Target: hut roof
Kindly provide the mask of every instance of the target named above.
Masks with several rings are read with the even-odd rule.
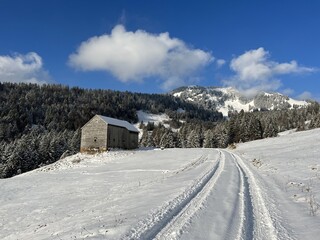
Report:
[[[122,120],[117,119],[104,116],[100,115],[96,115],[98,116],[105,122],[108,124],[116,126],[123,127],[132,132],[136,132],[139,133],[139,130],[131,124],[129,122]]]

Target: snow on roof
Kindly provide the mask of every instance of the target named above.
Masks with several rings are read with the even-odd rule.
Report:
[[[105,122],[108,124],[112,125],[117,126],[123,127],[132,132],[139,132],[138,129],[128,122],[126,121],[117,119],[104,116],[100,115],[96,115],[98,116]]]

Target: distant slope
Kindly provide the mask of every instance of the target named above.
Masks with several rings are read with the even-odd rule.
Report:
[[[186,87],[182,87],[172,91],[171,94],[176,97],[199,105],[211,110],[216,110],[220,112],[225,116],[227,116],[229,111],[241,111],[242,109],[245,111],[253,111],[254,109],[265,110],[291,109],[296,107],[298,108],[309,104],[305,101],[301,101],[295,100],[279,93],[271,93],[261,92],[252,98],[247,98],[241,95],[239,91],[230,87],[226,88],[218,87],[211,87],[191,86]]]

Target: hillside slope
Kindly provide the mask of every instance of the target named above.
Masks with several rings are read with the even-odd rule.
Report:
[[[316,129],[237,145],[237,149],[233,151],[214,149],[143,149],[135,151],[114,151],[98,155],[88,155],[78,154],[39,169],[8,179],[0,179],[0,239],[66,239],[75,238],[104,239],[167,239],[253,239],[316,239],[319,234],[320,214],[317,207],[320,200],[320,165],[318,159],[319,153],[320,129]]]
[[[286,221],[290,223],[293,231],[298,239],[318,239],[320,232],[320,160],[319,162],[320,149],[319,145],[320,139],[320,128],[302,132],[297,132],[287,131],[287,133],[283,133],[281,137],[264,139],[246,143],[239,144],[236,149],[236,153],[252,165],[254,170],[260,175],[261,182],[264,189],[273,200],[273,205],[279,206],[279,210],[278,214]]]
[[[72,154],[78,151],[80,147],[80,128],[96,114],[102,115],[128,121],[132,123],[137,123],[139,119],[139,113],[144,112],[151,114],[168,116],[172,122],[185,121],[210,121],[214,122],[222,119],[222,114],[217,112],[201,108],[196,105],[184,101],[167,94],[149,94],[103,90],[81,89],[77,87],[72,87],[57,85],[16,84],[0,82],[0,154],[0,178],[10,177],[56,161],[65,153]]]

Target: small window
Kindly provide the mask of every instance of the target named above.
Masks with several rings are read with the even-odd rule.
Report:
[[[97,137],[94,137],[94,142],[97,142]]]

